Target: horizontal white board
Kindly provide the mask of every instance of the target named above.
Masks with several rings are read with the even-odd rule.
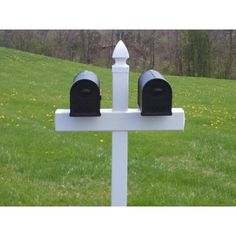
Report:
[[[56,131],[118,131],[151,130],[184,130],[185,118],[184,110],[181,108],[172,108],[172,116],[141,116],[140,109],[129,109],[126,111],[112,111],[112,109],[101,109],[101,117],[69,117],[70,109],[57,109],[55,113],[55,127]]]

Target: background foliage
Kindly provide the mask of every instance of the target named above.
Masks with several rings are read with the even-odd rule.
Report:
[[[10,31],[4,30],[0,32],[0,46],[9,47],[32,52],[88,64],[92,64],[106,67],[111,65],[112,61],[110,60],[113,49],[119,39],[123,40],[129,49],[130,57],[129,63],[132,67],[132,71],[142,71],[150,68],[154,68],[161,71],[166,74],[222,78],[231,79],[236,79],[236,30],[136,30],[80,30],[76,31],[72,30],[20,30],[14,30]]]

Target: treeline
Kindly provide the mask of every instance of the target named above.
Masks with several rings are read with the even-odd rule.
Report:
[[[132,30],[36,30],[2,30],[0,33],[0,46],[14,48],[35,53],[66,59],[83,63],[93,64],[101,66],[110,66],[113,62],[111,57],[113,49],[119,39],[124,41],[129,51],[130,56],[129,63],[132,71],[142,71],[150,68],[154,68],[165,74],[194,76],[205,77],[212,77],[230,79],[236,79],[236,30]]]

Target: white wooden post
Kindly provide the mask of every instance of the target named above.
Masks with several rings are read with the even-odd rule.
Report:
[[[113,131],[112,134],[112,197],[112,206],[127,206],[127,173],[128,151],[128,131]],[[129,56],[128,50],[122,41],[119,41],[115,48],[112,56],[116,63],[112,67],[112,92],[113,96],[112,105],[112,112],[124,112],[128,110],[128,102],[129,80],[129,66],[125,63]]]
[[[116,63],[112,66],[113,90],[113,96],[112,109],[101,109],[101,117],[69,117],[70,109],[57,109],[55,113],[55,127],[56,131],[112,131],[112,193],[111,202],[112,206],[127,206],[127,174],[128,144],[128,131],[133,130],[183,130],[185,123],[185,116],[183,108],[172,108],[172,116],[141,116],[140,109],[128,109],[129,66],[125,63],[129,56],[128,50],[122,41],[119,41],[114,50],[113,57]]]

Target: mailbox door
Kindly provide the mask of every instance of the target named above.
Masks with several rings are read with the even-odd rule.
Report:
[[[100,92],[98,87],[97,84],[92,81],[88,80],[79,80],[72,86],[71,91],[70,99],[71,111],[71,116],[99,116],[101,115],[100,110],[100,101],[101,97],[100,96]]]
[[[164,80],[160,79],[152,79],[145,84],[142,93],[142,115],[170,115],[172,114],[171,110],[172,104],[172,93],[171,88],[168,83]]]

